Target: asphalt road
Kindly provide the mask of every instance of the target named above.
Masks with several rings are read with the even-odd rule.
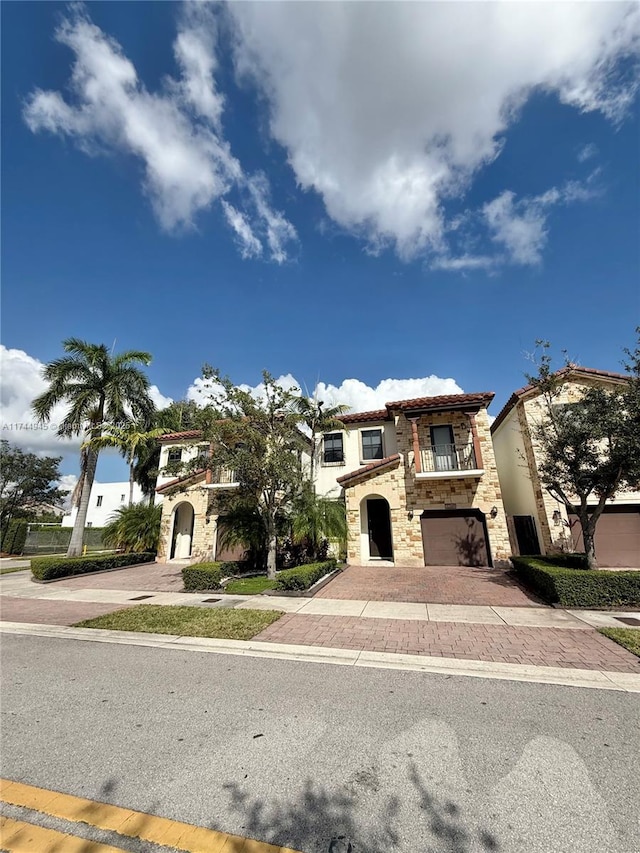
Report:
[[[289,846],[310,853],[327,853],[332,838],[346,835],[357,852],[466,853],[492,851],[534,853],[640,853],[640,777],[636,764],[640,749],[640,704],[638,694],[251,658],[45,638],[2,636],[2,776]]]

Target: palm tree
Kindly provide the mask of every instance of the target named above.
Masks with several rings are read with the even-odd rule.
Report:
[[[61,403],[68,403],[69,407],[57,430],[57,434],[62,437],[76,436],[88,432],[90,441],[101,436],[105,422],[115,424],[128,422],[131,418],[144,421],[152,417],[154,407],[149,395],[149,380],[135,363],[149,365],[152,356],[145,351],[132,350],[113,355],[104,344],[92,344],[77,338],[69,338],[62,343],[66,355],[53,361],[44,368],[43,376],[49,385],[48,389],[33,401],[32,408],[40,422],[48,421],[55,406]],[[68,558],[80,555],[91,490],[95,476],[99,450],[91,446],[87,448],[81,497],[67,554]]]
[[[143,425],[135,422],[131,422],[123,426],[109,424],[105,425],[105,431],[102,435],[89,439],[82,447],[92,447],[97,451],[107,447],[115,447],[121,451],[129,467],[129,506],[133,506],[133,495],[135,479],[135,468],[143,446],[148,442],[153,441],[167,431],[162,428],[145,430]]]
[[[162,506],[150,506],[141,503],[118,508],[110,519],[102,532],[102,540],[105,545],[130,553],[148,552],[156,553],[158,548],[160,533]]]
[[[347,537],[346,509],[344,501],[340,499],[333,499],[316,495],[312,487],[308,483],[293,503],[291,519],[291,524],[294,541],[299,543],[307,542],[314,558],[317,558],[324,540],[338,542],[340,551],[344,550]]]
[[[349,409],[347,405],[337,405],[324,408],[323,402],[314,395],[313,399],[302,395],[296,401],[296,408],[303,422],[311,432],[312,447],[309,474],[310,480],[315,490],[314,475],[319,446],[318,434],[326,432],[344,429],[344,425],[340,420],[340,415],[346,414]]]

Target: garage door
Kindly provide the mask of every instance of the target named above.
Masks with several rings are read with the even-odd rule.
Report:
[[[220,562],[233,561],[238,561],[243,559],[247,550],[246,546],[241,543],[229,543],[226,536],[227,526],[225,519],[219,516],[217,524],[216,555],[215,559]]]
[[[640,506],[621,506],[607,508],[597,522],[595,540],[596,557],[600,566],[607,567],[627,567],[632,568],[640,566]],[[580,551],[584,550],[581,528],[576,516],[569,515],[576,550]]]
[[[425,565],[460,566],[489,566],[489,562],[486,531],[483,514],[479,512],[460,512],[433,511],[423,513],[421,520]]]

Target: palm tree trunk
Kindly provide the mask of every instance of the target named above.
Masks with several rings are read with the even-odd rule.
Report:
[[[90,447],[87,453],[86,466],[82,492],[69,546],[67,552],[67,557],[72,557],[81,556],[82,552],[84,533],[88,511],[92,486],[94,481],[98,457],[98,452]]]
[[[133,504],[134,480],[134,461],[132,460],[129,467],[129,506],[130,508]]]

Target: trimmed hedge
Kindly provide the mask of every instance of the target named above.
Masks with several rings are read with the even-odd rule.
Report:
[[[25,519],[12,519],[7,526],[6,532],[2,538],[1,548],[4,553],[15,555],[22,555],[27,535],[28,523]]]
[[[586,554],[578,552],[560,553],[556,555],[521,555],[523,559],[533,560],[557,567],[564,568],[568,568],[580,570],[587,570],[587,563]]]
[[[34,577],[39,580],[47,580],[131,566],[155,561],[155,555],[150,553],[127,553],[69,558],[63,557],[48,557],[32,558],[31,563],[31,570]]]
[[[337,562],[334,558],[326,561],[304,565],[294,568],[281,571],[277,574],[273,588],[277,590],[290,591],[307,590],[322,577],[331,571],[336,568]]]
[[[640,605],[640,571],[610,571],[569,568],[551,564],[548,558],[512,556],[511,560],[518,575],[525,585],[551,603],[556,603],[566,607],[578,607],[583,608],[633,606]]]
[[[216,562],[203,562],[182,568],[182,573],[184,588],[185,591],[195,591],[215,589],[219,589],[221,585],[224,563]],[[225,574],[228,573],[225,567]]]

